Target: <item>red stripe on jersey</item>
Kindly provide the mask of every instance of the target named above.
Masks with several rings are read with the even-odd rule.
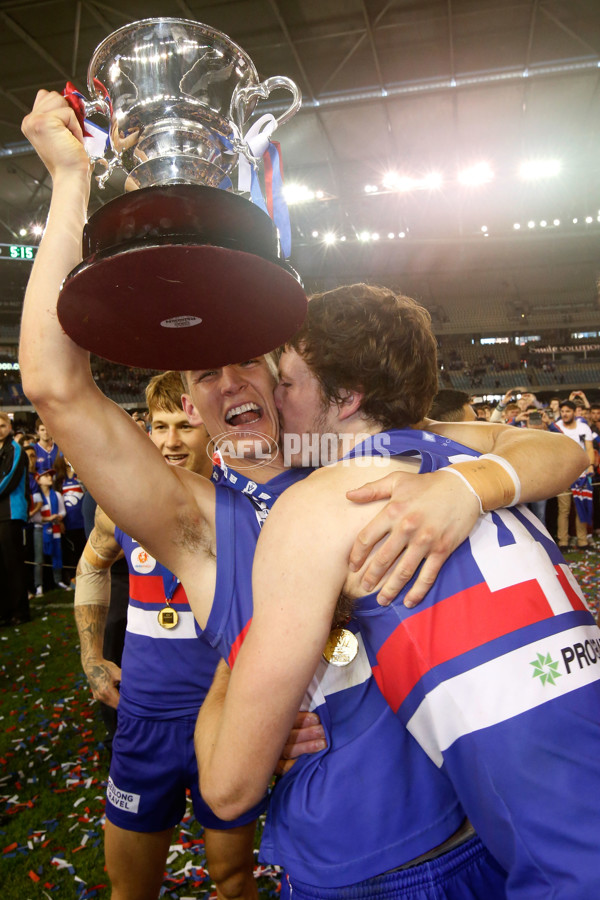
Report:
[[[567,578],[563,568],[557,565],[555,569],[560,584],[574,609],[586,611],[587,609],[584,603]]]
[[[552,616],[552,610],[537,580],[531,580],[492,592],[485,582],[457,593],[404,620],[383,644],[377,655],[378,666],[373,669],[378,685],[395,713],[422,676],[440,664],[507,634]]]
[[[163,579],[161,575],[142,575],[130,573],[129,580],[129,587],[131,599],[144,604],[158,604],[165,606],[166,602]],[[181,584],[178,584],[171,600],[174,603],[187,603],[187,597]]]
[[[252,620],[251,617],[232,645],[228,659],[228,664],[230,668],[232,668],[239,652],[244,641]]]

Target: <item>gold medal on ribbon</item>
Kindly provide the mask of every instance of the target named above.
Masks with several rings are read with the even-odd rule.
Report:
[[[178,612],[168,605],[159,611],[157,618],[160,625],[166,629],[173,629],[178,623]]]
[[[324,659],[330,664],[335,666],[342,667],[350,664],[355,658],[358,652],[358,641],[354,633],[345,628],[336,628],[331,631],[326,644],[323,654]]]

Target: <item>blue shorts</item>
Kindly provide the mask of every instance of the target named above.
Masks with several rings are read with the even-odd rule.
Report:
[[[434,859],[409,868],[390,872],[353,885],[339,888],[325,888],[308,885],[289,879],[289,900],[370,900],[374,898],[381,900],[506,900],[506,873],[493,858],[478,838],[474,837],[453,850]]]
[[[156,720],[125,715],[119,710],[117,731],[114,740],[107,791],[106,816],[111,823],[122,829],[144,833],[158,832],[176,826],[185,813],[186,789],[190,789],[195,817],[202,826],[218,830],[225,830],[252,822],[267,806],[266,798],[257,806],[234,821],[224,821],[218,818],[203,800],[198,787],[198,771],[193,741],[195,724],[193,720]]]

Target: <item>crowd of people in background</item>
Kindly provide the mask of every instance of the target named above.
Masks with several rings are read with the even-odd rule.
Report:
[[[526,386],[518,386],[508,390],[495,407],[487,402],[477,402],[468,393],[452,389],[442,389],[437,394],[430,414],[433,419],[444,421],[467,421],[474,420],[501,423],[516,427],[563,433],[580,444],[587,453],[590,464],[586,472],[572,485],[571,490],[550,501],[544,500],[529,504],[531,510],[546,526],[556,538],[559,548],[564,552],[571,549],[570,531],[575,530],[575,547],[579,550],[594,550],[593,535],[600,535],[600,402],[590,402],[582,390],[574,390],[566,397],[553,396],[547,403],[543,403]]]
[[[0,525],[4,590],[0,603],[0,625],[19,624],[30,619],[29,600],[54,589],[70,589],[85,541],[84,523],[81,503],[86,490],[39,418],[32,432],[4,413],[0,425],[8,429],[4,442],[19,444],[26,457],[27,485],[15,485],[4,477],[12,471],[4,466],[0,477],[0,515],[4,520]],[[567,397],[554,396],[544,403],[526,386],[517,386],[508,390],[496,405],[476,398],[463,391],[443,388],[436,396],[429,416],[438,421],[486,421],[524,428],[561,432],[578,441],[588,453],[591,465],[570,490],[555,498],[530,504],[531,511],[547,526],[562,551],[595,549],[594,538],[600,535],[600,402],[590,402],[582,390],[571,391]],[[2,506],[3,497],[15,491],[22,492],[25,499],[16,515],[9,504]],[[149,431],[148,415],[145,409],[131,409],[130,414],[143,430]],[[20,535],[24,536],[23,553],[20,549]],[[107,375],[112,365],[106,362]],[[148,378],[141,372],[138,380]],[[6,521],[18,523],[5,526]]]
[[[30,600],[55,589],[69,590],[73,588],[76,567],[86,541],[83,511],[84,486],[39,417],[31,432],[15,423],[7,413],[0,414],[0,626],[18,625],[31,620]],[[145,431],[148,427],[146,411],[134,410],[130,413]]]

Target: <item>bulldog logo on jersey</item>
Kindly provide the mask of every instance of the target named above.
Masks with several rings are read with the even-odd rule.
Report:
[[[131,553],[131,565],[136,572],[140,574],[147,574],[153,571],[156,566],[156,560],[141,547],[137,546]]]

